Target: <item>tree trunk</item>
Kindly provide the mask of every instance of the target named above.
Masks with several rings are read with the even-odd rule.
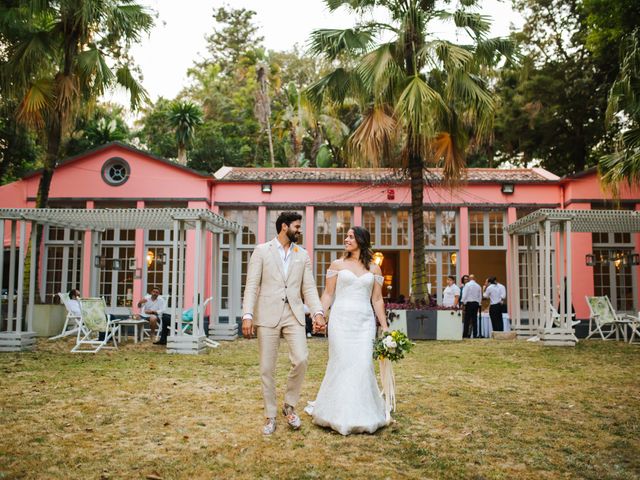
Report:
[[[179,164],[186,166],[187,162],[186,148],[183,146],[179,146],[178,149],[178,158],[177,160]]]
[[[413,233],[413,260],[412,283],[412,298],[414,302],[419,302],[428,298],[426,288],[427,281],[426,277],[424,229],[423,202],[424,189],[423,162],[421,156],[416,152],[411,152],[409,159],[409,167],[411,183],[411,210]]]
[[[61,142],[62,133],[61,124],[61,119],[58,115],[49,126],[47,134],[47,150],[37,195],[36,204],[36,208],[48,208],[49,195],[52,178],[57,164]]]

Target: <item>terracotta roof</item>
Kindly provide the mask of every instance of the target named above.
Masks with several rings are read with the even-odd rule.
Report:
[[[391,169],[377,168],[262,168],[222,167],[213,175],[217,180],[223,182],[298,182],[321,183],[366,183],[383,184],[404,183],[408,181],[408,176],[405,172]],[[541,168],[527,169],[504,169],[472,168],[466,170],[466,181],[470,183],[494,183],[498,182],[533,183],[556,182],[560,178]],[[438,182],[442,180],[442,169],[429,169],[425,174],[425,180],[431,182]]]

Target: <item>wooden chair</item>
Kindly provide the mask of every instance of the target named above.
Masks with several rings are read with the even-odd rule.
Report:
[[[82,316],[81,321],[81,327],[77,334],[76,344],[70,352],[77,353],[96,353],[103,348],[112,349],[117,349],[117,342],[116,335],[118,334],[120,326],[107,314],[107,308],[104,299],[100,298],[88,298],[80,300]],[[113,346],[108,346],[109,342],[113,342]]]
[[[603,340],[609,340],[615,333],[615,339],[618,341],[620,334],[626,342],[626,334],[627,326],[633,325],[635,317],[625,314],[619,314],[616,312],[607,296],[585,296],[590,311],[589,332],[587,339],[596,334],[599,334]]]

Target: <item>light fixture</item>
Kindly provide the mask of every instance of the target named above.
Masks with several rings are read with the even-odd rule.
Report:
[[[112,259],[112,270],[120,270],[121,268],[121,263],[119,259]]]
[[[384,275],[384,283],[387,287],[387,289],[390,289],[393,282],[393,275]]]
[[[384,256],[382,252],[375,252],[373,255],[373,262],[380,267],[381,267],[382,264],[384,260]]]
[[[155,259],[155,255],[153,251],[152,250],[148,250],[146,257],[147,266],[150,267],[153,263]]]
[[[128,270],[135,270],[136,268],[136,259],[134,258],[129,258],[128,261]]]
[[[267,183],[263,183],[265,184],[262,184],[261,189],[262,193],[272,193],[272,185]]]
[[[513,194],[515,189],[515,185],[511,183],[503,183],[501,187],[501,192],[504,194]]]
[[[455,266],[457,262],[457,254],[456,252],[452,252],[450,256],[451,264]]]
[[[585,260],[586,266],[595,266],[596,262],[596,258],[594,254],[588,254],[585,256]]]
[[[628,254],[629,260],[629,264],[635,266],[640,265],[640,255],[636,253],[630,253],[632,254]]]
[[[96,255],[94,258],[94,267],[100,268],[104,268],[106,265],[106,258],[101,255]]]
[[[395,190],[393,189],[388,189],[387,192],[387,199],[390,200],[394,200],[395,198]]]

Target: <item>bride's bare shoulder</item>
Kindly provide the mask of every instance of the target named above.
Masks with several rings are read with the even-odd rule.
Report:
[[[333,260],[329,267],[329,271],[330,270],[338,271],[344,268],[344,261],[342,258],[338,258],[340,259]]]
[[[373,262],[371,262],[369,266],[369,271],[370,271],[375,275],[382,275],[382,272],[380,266]]]

